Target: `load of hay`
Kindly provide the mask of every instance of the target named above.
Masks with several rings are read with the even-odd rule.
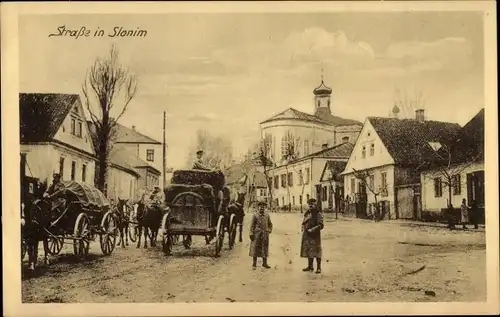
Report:
[[[193,192],[199,194],[203,199],[205,204],[215,203],[216,197],[213,187],[207,184],[197,185],[173,184],[165,189],[165,200],[168,205],[173,203],[173,201],[177,195],[187,192]]]
[[[215,192],[216,192],[222,189],[225,183],[225,177],[223,173],[219,171],[190,170],[178,170],[173,172],[171,184],[200,185],[207,184],[213,187]]]

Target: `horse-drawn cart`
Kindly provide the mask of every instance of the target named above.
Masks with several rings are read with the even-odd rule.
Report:
[[[116,220],[109,208],[109,202],[102,192],[92,186],[82,182],[70,181],[61,183],[63,188],[60,192],[62,199],[56,202],[44,199],[37,202],[35,205],[44,216],[42,218],[46,219],[44,226],[45,233],[47,241],[46,252],[52,255],[56,255],[60,253],[66,240],[72,241],[74,254],[81,258],[87,257],[89,250],[91,241],[95,241],[97,236],[99,236],[100,247],[103,254],[108,255],[112,253],[115,247],[117,232]],[[56,204],[60,204],[58,207],[54,208]]]
[[[181,234],[184,238],[183,245],[188,249],[191,245],[191,235],[204,236],[208,245],[215,237],[215,244],[214,255],[218,256],[221,251],[226,230],[229,235],[230,249],[233,246],[236,234],[235,215],[228,215],[227,208],[229,200],[228,191],[224,189],[225,177],[221,172],[197,170],[178,170],[173,173],[171,185],[165,190],[165,200],[169,210],[163,217],[161,221],[160,234],[162,238],[162,248],[165,255],[170,255],[175,241]]]

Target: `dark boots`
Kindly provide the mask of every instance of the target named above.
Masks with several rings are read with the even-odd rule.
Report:
[[[312,258],[308,258],[308,267],[304,268],[303,271],[306,272],[310,272],[314,271],[313,265],[314,261],[314,259]],[[317,266],[316,274],[320,274],[321,272],[321,258],[316,258]]]
[[[263,258],[263,262],[262,266],[267,269],[272,268],[268,265],[267,261],[267,258]],[[253,257],[253,261],[252,266],[254,270],[256,269],[257,261],[257,257]]]

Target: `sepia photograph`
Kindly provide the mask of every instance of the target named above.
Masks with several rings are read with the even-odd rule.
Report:
[[[465,2],[455,10],[443,3],[359,3],[316,2],[275,3],[149,3],[99,6],[40,4],[8,5],[15,14],[4,20],[9,10],[2,10],[2,61],[6,55],[17,60],[2,72],[2,84],[8,83],[8,96],[2,99],[3,176],[3,204],[9,215],[3,217],[4,245],[9,244],[3,260],[17,274],[9,274],[19,302],[10,312],[17,317],[31,304],[105,304],[99,314],[122,314],[107,304],[188,304],[193,314],[222,314],[223,304],[267,304],[354,304],[346,312],[356,313],[356,304],[444,304],[435,312],[460,312],[457,307],[468,307],[471,312],[498,312],[498,187],[495,10],[491,2]],[[48,315],[56,312],[45,305],[43,310],[32,309],[30,314]],[[195,304],[218,304],[211,310],[194,310]],[[129,307],[122,315],[145,313]],[[67,309],[67,316],[84,312]],[[159,309],[162,315],[180,312]]]

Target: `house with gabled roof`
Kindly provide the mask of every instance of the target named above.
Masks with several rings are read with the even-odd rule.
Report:
[[[226,178],[226,184],[231,190],[232,199],[236,201],[238,193],[246,193],[245,202],[246,204],[250,204],[260,198],[267,199],[268,195],[268,185],[265,174],[262,171],[263,169],[256,160],[248,160],[238,164],[234,164],[224,171]]]
[[[289,141],[289,135],[293,136],[297,151],[297,157],[304,157],[321,150],[323,145],[332,146],[348,142],[354,143],[362,127],[362,123],[356,120],[339,117],[332,114],[332,103],[331,101],[332,89],[326,86],[323,80],[319,86],[313,90],[314,100],[314,114],[303,112],[293,108],[289,108],[266,119],[260,123],[261,133],[261,138],[268,138],[270,141],[270,153],[273,164],[280,165],[286,164],[286,145]]]
[[[420,193],[420,172],[423,164],[434,155],[433,150],[429,145],[437,142],[446,143],[456,138],[461,128],[458,124],[454,123],[425,120],[424,110],[420,109],[416,111],[415,119],[407,119],[372,117],[368,117],[365,122],[343,173],[346,198],[353,202],[351,210],[357,217],[369,217],[374,214],[375,197],[382,207],[382,217],[393,219],[416,219],[420,217],[421,206]]]
[[[353,148],[353,144],[348,142],[329,147],[324,144],[321,150],[295,160],[286,164],[270,169],[269,175],[272,179],[273,200],[274,206],[285,209],[290,208],[296,210],[307,208],[307,200],[310,198],[315,198],[320,209],[322,206],[322,200],[323,186],[320,181],[327,161],[347,162]]]
[[[347,161],[341,161],[329,160],[325,162],[323,170],[321,174],[319,182],[321,186],[321,195],[319,198],[319,202],[321,205],[321,209],[327,211],[333,211],[342,212],[344,209],[343,201],[344,193],[344,181],[341,174],[346,167]]]
[[[481,220],[484,224],[485,193],[484,158],[484,109],[481,109],[459,132],[458,136],[449,143],[435,143],[431,145],[435,151],[435,156],[428,160],[424,166],[421,175],[422,212],[425,219],[442,219],[442,210],[446,209],[451,199],[451,205],[456,209],[460,208],[463,198],[469,207],[474,201],[477,205]]]
[[[53,174],[57,173],[61,174],[63,180],[72,180],[81,181],[94,185],[95,159],[95,152],[87,124],[85,115],[79,95],[75,94],[41,93],[19,93],[20,131],[21,171],[27,176],[37,178],[42,182],[51,183]]]
[[[115,128],[116,129],[115,138],[115,144],[119,145],[134,153],[141,160],[151,167],[148,171],[147,180],[147,188],[151,187],[155,185],[162,187],[164,186],[160,181],[161,175],[163,175],[162,143],[138,131],[134,125],[130,128],[120,124],[117,124]]]

